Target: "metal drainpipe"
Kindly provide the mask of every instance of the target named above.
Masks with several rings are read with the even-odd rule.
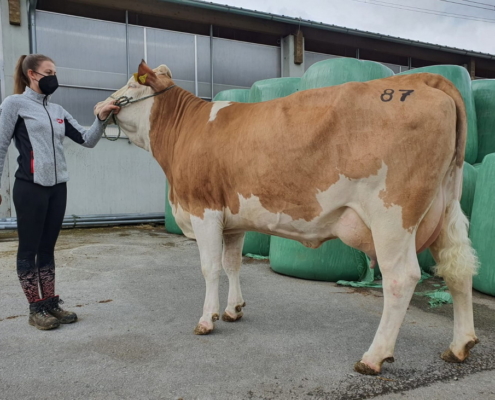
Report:
[[[281,37],[280,42],[280,64],[281,68],[280,75],[282,77],[284,77],[284,73],[283,69],[284,65],[284,39],[285,38]]]
[[[37,0],[28,0],[28,18],[29,22],[30,50],[30,54],[34,54],[37,52],[36,37],[36,12]]]
[[[213,101],[214,93],[214,89],[213,84],[214,86],[213,77],[213,25],[210,25],[210,62],[211,82],[211,101]]]
[[[129,27],[128,14],[128,10],[126,10],[125,15],[125,21],[126,41],[126,57],[127,71],[126,82],[129,78],[130,68],[129,62],[130,64],[129,55]]]
[[[132,225],[130,224],[147,224],[152,223],[159,224],[163,224],[165,219],[163,213],[157,213],[153,214],[121,214],[107,215],[109,214],[80,216],[74,215],[65,215],[62,226],[64,228],[77,228],[99,226]],[[17,218],[2,218],[0,221],[0,232],[4,230],[17,230]]]

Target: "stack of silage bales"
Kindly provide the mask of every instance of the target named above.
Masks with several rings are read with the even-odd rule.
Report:
[[[478,122],[478,129],[479,141],[477,163],[473,166],[478,172],[478,177],[471,219],[470,236],[473,246],[477,252],[480,263],[478,275],[473,278],[473,287],[481,292],[495,296],[495,248],[494,244],[495,236],[495,80],[476,80],[472,84]]]
[[[475,105],[477,118],[478,140],[478,150],[477,163],[481,163],[487,154],[495,153],[495,80],[476,80],[472,82],[472,89]]]
[[[267,101],[287,96],[296,92],[299,88],[301,78],[288,77],[286,78],[276,78],[258,81],[253,84],[249,92],[249,102],[253,103]]]
[[[278,237],[272,237],[270,248],[270,263],[273,270],[279,273],[302,278],[327,281],[350,280],[360,280],[369,273],[369,261],[363,253],[348,246],[338,239],[332,240],[324,243],[317,249],[310,249],[295,241]],[[337,85],[354,81],[361,82],[388,77],[394,75],[392,70],[379,63],[346,58],[337,58],[323,61],[313,64],[306,72],[301,79],[299,90],[311,89]]]
[[[470,228],[470,236],[473,246],[477,252],[480,263],[480,268],[477,275],[473,278],[473,287],[481,292],[495,296],[495,248],[494,244],[495,238],[495,152],[485,156],[481,167],[479,173],[475,195]]]

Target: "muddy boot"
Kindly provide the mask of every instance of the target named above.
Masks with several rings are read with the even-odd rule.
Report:
[[[59,304],[63,304],[63,300],[60,299],[58,295],[50,298],[47,300],[49,301],[47,311],[53,316],[62,324],[67,324],[72,323],[77,321],[77,315],[73,312],[66,311],[61,308]]]
[[[52,315],[47,311],[47,302],[52,299],[49,298],[40,300],[30,303],[30,307],[29,324],[41,330],[49,330],[57,328],[60,326],[60,322]]]

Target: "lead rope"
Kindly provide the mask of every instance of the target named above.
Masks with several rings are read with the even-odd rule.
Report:
[[[115,141],[119,139],[121,135],[121,128],[114,114],[114,111],[112,110],[103,123],[104,126],[103,135],[107,140],[111,141]],[[114,105],[121,107],[121,108],[133,103],[139,102],[152,97],[157,96],[175,87],[175,85],[171,85],[165,89],[155,93],[135,100],[131,97],[126,96],[122,96],[116,99],[115,100]],[[113,123],[117,126],[118,130],[117,136],[113,138],[108,137],[106,133],[106,129],[111,118],[113,119]],[[112,96],[109,97],[113,98]]]

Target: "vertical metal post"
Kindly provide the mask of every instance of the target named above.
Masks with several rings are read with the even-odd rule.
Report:
[[[143,37],[144,47],[144,59],[146,63],[148,63],[147,56],[147,29],[148,28],[144,27],[144,33]]]
[[[408,57],[408,68],[409,70],[412,69],[412,58],[410,57]]]
[[[210,68],[211,78],[210,76],[211,82],[211,100],[213,100],[214,94],[213,81],[214,77],[213,72],[213,25],[210,25]]]
[[[126,82],[129,78],[130,72],[130,68],[129,49],[129,31],[128,14],[128,10],[126,10],[125,15],[125,20],[126,40],[126,61],[127,67],[126,72],[127,70],[126,78]]]
[[[198,52],[197,39],[197,35],[194,35],[194,47],[195,71],[195,95],[197,96],[199,95],[198,84]]]
[[[360,57],[360,50],[358,47],[356,50],[356,59],[358,59],[359,61]]]
[[[283,67],[284,65],[284,39],[285,38],[281,37],[280,42],[280,77],[284,77]]]
[[[30,38],[30,54],[36,54],[37,50],[36,27],[36,12],[37,0],[29,0],[28,5],[29,32]]]

